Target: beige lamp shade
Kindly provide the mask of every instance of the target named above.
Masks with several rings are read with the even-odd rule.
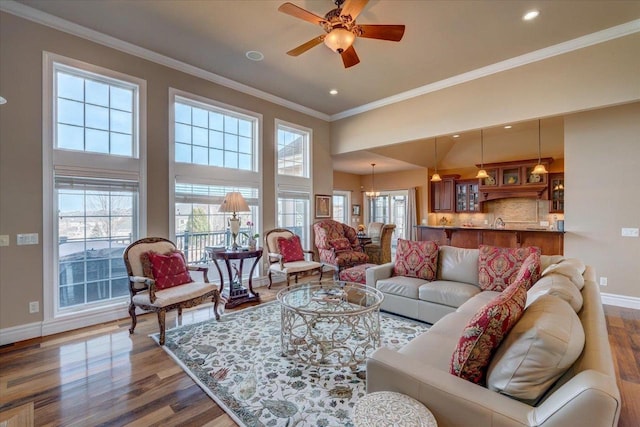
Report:
[[[220,205],[219,212],[230,212],[234,213],[241,212],[249,212],[250,208],[241,193],[237,192],[231,192],[226,194],[225,198],[222,204]]]

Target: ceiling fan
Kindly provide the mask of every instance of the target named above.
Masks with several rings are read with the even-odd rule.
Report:
[[[282,4],[278,9],[279,11],[315,24],[320,25],[327,34],[318,36],[287,52],[291,56],[297,56],[323,42],[332,50],[340,54],[345,68],[358,64],[360,60],[353,46],[356,37],[370,38],[397,42],[401,40],[405,29],[404,25],[357,25],[355,20],[370,0],[335,0],[334,2],[337,7],[331,10],[321,17],[289,2]]]

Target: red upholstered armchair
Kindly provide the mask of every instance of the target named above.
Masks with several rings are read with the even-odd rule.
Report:
[[[315,244],[318,250],[320,261],[328,265],[333,266],[337,271],[368,262],[368,256],[363,252],[358,240],[356,230],[348,225],[332,220],[323,220],[314,224]]]

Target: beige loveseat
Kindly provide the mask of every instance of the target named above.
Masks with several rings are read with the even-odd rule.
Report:
[[[472,260],[475,255],[477,271],[477,250],[440,247],[438,280],[426,283],[399,280],[385,274],[389,264],[367,269],[367,284],[377,285],[385,294],[383,309],[414,318],[434,323],[430,330],[414,339],[398,351],[383,347],[375,351],[367,361],[367,392],[394,391],[408,395],[423,403],[433,412],[439,426],[617,426],[620,410],[620,396],[616,381],[603,310],[594,270],[576,260],[565,260],[560,257],[541,257],[543,276],[528,292],[526,310],[498,348],[489,365],[486,384],[478,385],[448,373],[452,355],[467,323],[480,308],[496,296],[497,292],[480,290],[476,284],[456,280],[468,280],[473,275]]]

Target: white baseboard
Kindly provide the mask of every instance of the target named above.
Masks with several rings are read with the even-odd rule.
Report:
[[[606,293],[601,293],[601,297],[603,304],[633,309],[640,310],[640,298],[614,294]]]
[[[38,337],[42,336],[42,322],[34,322],[32,323],[6,328],[0,330],[0,345],[5,345]]]

